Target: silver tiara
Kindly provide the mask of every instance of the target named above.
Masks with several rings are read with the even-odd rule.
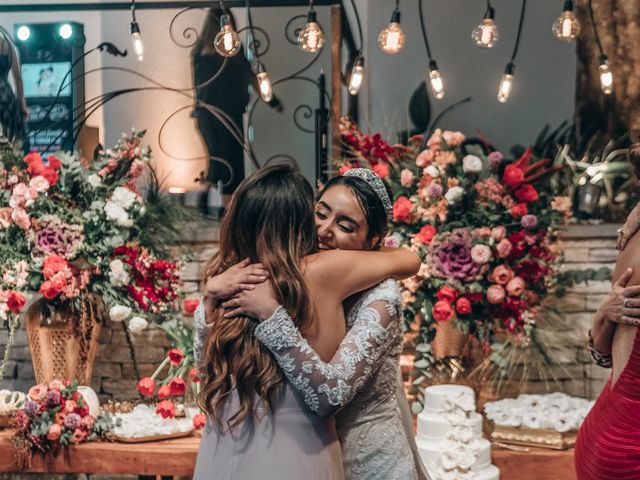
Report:
[[[360,178],[366,182],[374,191],[381,201],[382,203],[388,218],[391,218],[393,209],[390,197],[389,196],[382,180],[376,173],[369,169],[361,168],[353,168],[344,173],[345,176],[356,177]]]

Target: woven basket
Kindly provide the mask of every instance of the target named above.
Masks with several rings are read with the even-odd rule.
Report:
[[[55,309],[43,298],[34,302],[25,314],[27,335],[31,352],[33,366],[37,383],[47,383],[54,379],[77,380],[79,384],[90,384],[93,366],[98,346],[98,339],[101,327],[98,311],[95,299],[90,297],[82,301],[82,307],[78,310],[67,304]]]
[[[450,357],[462,357],[468,340],[468,335],[457,329],[455,325],[455,319],[451,319],[443,322],[436,322],[435,326],[436,334],[432,343],[433,355],[438,360],[444,359]]]

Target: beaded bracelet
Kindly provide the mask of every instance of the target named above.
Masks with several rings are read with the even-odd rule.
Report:
[[[612,368],[612,353],[605,354],[598,351],[594,348],[593,338],[590,329],[588,335],[588,343],[587,347],[590,353],[592,358],[598,366],[605,368]]]

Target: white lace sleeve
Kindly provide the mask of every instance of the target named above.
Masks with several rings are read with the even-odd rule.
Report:
[[[204,347],[204,343],[207,333],[207,327],[205,319],[205,314],[204,305],[201,301],[194,313],[194,343],[193,341],[194,349],[195,365],[199,365],[202,355],[202,351]]]
[[[283,372],[293,387],[299,392],[310,409],[321,417],[332,415],[351,400],[376,370],[388,347],[388,343],[392,337],[392,323],[398,320],[397,306],[383,300],[377,300],[359,309],[356,319],[331,360],[325,363],[302,336],[284,307],[279,307],[270,318],[260,324],[255,331],[255,335],[272,353]]]

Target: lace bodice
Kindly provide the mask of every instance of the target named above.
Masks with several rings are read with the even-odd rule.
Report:
[[[362,294],[347,316],[348,332],[331,360],[325,363],[301,335],[288,313],[282,308],[277,309],[274,315],[256,328],[255,335],[271,351],[291,385],[299,392],[310,409],[319,415],[324,416],[336,413],[336,425],[342,448],[346,478],[354,480],[402,480],[427,478],[415,447],[411,422],[402,420],[410,417],[399,371],[399,358],[402,346],[403,333],[400,318],[400,295],[395,281],[388,280]]]

